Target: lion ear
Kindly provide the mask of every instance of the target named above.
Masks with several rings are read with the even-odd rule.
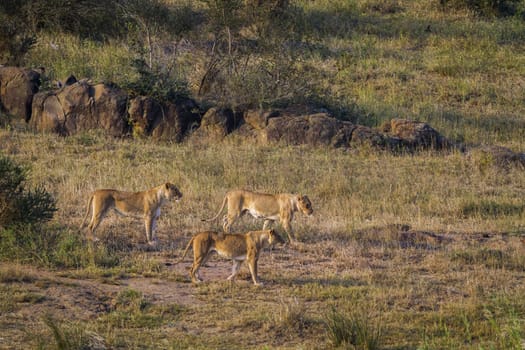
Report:
[[[166,182],[165,185],[166,189],[169,189],[171,185],[169,182]]]

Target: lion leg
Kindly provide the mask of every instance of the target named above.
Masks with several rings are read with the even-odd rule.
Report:
[[[194,261],[192,267],[190,271],[190,275],[192,282],[197,283],[202,282],[202,280],[199,273],[199,269],[204,265],[209,258],[212,252],[207,246],[210,242],[201,242],[201,246],[200,248],[195,245],[196,244],[194,241],[194,248],[193,246],[194,254]],[[198,252],[207,252],[208,253],[202,254]]]
[[[228,213],[228,214],[224,216],[223,221],[223,226],[224,232],[229,233],[231,232],[231,227],[234,222],[239,218],[239,215],[237,214],[232,214]]]
[[[193,283],[197,283],[202,282],[202,280],[199,273],[199,270],[204,260],[202,256],[200,256],[195,258],[191,269],[190,272],[190,276]]]
[[[150,245],[154,245],[155,243],[153,240],[153,236],[154,228],[156,224],[155,221],[155,217],[147,216],[144,217],[144,218],[147,242]]]
[[[289,220],[283,220],[282,224],[284,229],[288,236],[289,241],[290,243],[294,243],[295,241],[293,234],[291,223]]]
[[[257,254],[254,250],[250,250],[247,257],[248,263],[249,268],[254,285],[262,285],[258,278],[258,271],[257,262],[258,258]]]
[[[101,212],[97,213],[93,212],[93,215],[91,220],[88,226],[89,239],[90,239],[94,242],[99,241],[99,240],[95,235],[95,231],[98,227],[104,218],[104,214]]]
[[[153,217],[152,224],[151,234],[151,238],[153,242],[157,242],[157,238],[156,234],[157,228],[157,223],[160,216],[160,206],[156,211]]]
[[[243,261],[237,260],[233,260],[232,273],[227,279],[227,280],[234,281],[240,269],[242,262]]]

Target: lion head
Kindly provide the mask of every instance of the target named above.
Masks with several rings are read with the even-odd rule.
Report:
[[[298,195],[297,198],[297,203],[298,207],[304,214],[308,216],[312,215],[313,211],[312,205],[310,200],[309,199],[306,195]]]
[[[169,200],[176,199],[174,200],[178,201],[182,198],[182,194],[176,186],[168,182],[163,186],[164,194],[165,198]]]

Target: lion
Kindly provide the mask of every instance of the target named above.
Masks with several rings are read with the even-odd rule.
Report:
[[[252,280],[255,285],[262,285],[258,277],[257,269],[257,265],[260,254],[264,247],[272,246],[276,243],[284,243],[284,240],[272,229],[268,230],[256,231],[250,231],[245,234],[222,234],[212,231],[207,231],[199,233],[193,236],[187,245],[183,254],[178,263],[183,261],[191,246],[193,247],[194,259],[190,272],[190,276],[193,283],[203,282],[199,274],[199,268],[206,263],[211,254],[215,251],[220,255],[233,260],[232,273],[226,280],[234,281],[237,274],[243,261],[247,260]]]
[[[143,216],[146,232],[146,237],[149,245],[153,245],[157,242],[154,235],[156,228],[156,222],[160,215],[161,206],[166,202],[175,198],[177,202],[182,198],[182,194],[176,186],[168,182],[145,191],[137,192],[128,192],[111,189],[99,189],[94,191],[89,198],[88,207],[80,228],[84,227],[87,218],[90,212],[92,212],[91,220],[88,226],[89,234],[89,238],[95,241],[99,240],[95,236],[95,231],[110,209],[114,209],[117,213],[127,216]]]
[[[294,213],[299,211],[308,216],[312,215],[313,211],[312,205],[309,199],[306,195],[300,195],[284,193],[274,194],[259,193],[245,190],[234,190],[227,193],[217,214],[213,218],[201,220],[207,222],[215,220],[219,217],[226,204],[228,205],[227,212],[223,220],[223,230],[229,234],[232,224],[245,213],[250,213],[253,217],[264,219],[263,230],[267,229],[270,224],[279,219],[286,232],[290,241],[293,242],[292,228],[291,223]]]

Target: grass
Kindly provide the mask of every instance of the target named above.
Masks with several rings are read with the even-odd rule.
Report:
[[[184,348],[221,348],[230,343],[242,348],[262,347],[282,348],[335,346],[333,331],[326,327],[329,305],[336,302],[340,318],[347,319],[369,340],[355,340],[357,335],[347,335],[358,347],[371,342],[370,348],[511,348],[522,339],[524,289],[521,285],[524,246],[518,237],[524,234],[525,222],[521,205],[523,172],[520,168],[499,169],[491,163],[456,152],[445,154],[426,152],[410,155],[393,155],[388,153],[241,144],[234,139],[204,147],[200,144],[155,144],[144,141],[109,139],[96,132],[65,138],[3,129],[0,138],[17,161],[31,165],[30,182],[44,184],[56,196],[58,209],[50,228],[76,244],[61,244],[62,253],[54,252],[42,267],[56,269],[62,277],[95,284],[115,304],[91,321],[71,315],[75,323],[69,331],[82,341],[84,332],[95,332],[109,347]],[[310,196],[314,205],[314,217],[306,218],[299,214],[292,221],[303,244],[292,250],[282,249],[261,257],[260,274],[266,285],[258,290],[242,279],[234,286],[208,274],[229,272],[229,263],[219,266],[215,260],[203,272],[207,282],[195,288],[187,281],[187,263],[171,266],[164,263],[176,259],[192,233],[211,228],[220,229],[220,222],[205,224],[199,220],[215,213],[226,191],[236,187],[267,191],[301,192]],[[138,190],[169,180],[181,187],[183,201],[166,205],[159,222],[159,251],[142,250],[145,239],[141,220],[110,215],[101,227],[101,241],[91,253],[78,227],[84,214],[88,193],[99,186]],[[32,303],[9,287],[1,309],[19,314],[29,306],[45,310],[52,299]],[[124,291],[130,280],[156,280],[161,291],[141,291],[127,304],[120,306],[115,290]],[[194,294],[194,302],[155,302],[154,295],[180,295]],[[50,329],[40,322],[24,341],[36,344],[33,337],[50,339]],[[25,272],[6,272],[4,280],[33,285]],[[255,228],[261,224],[245,217],[234,225],[235,232]],[[44,285],[23,295],[46,295]],[[235,335],[247,332],[255,333],[253,341]],[[72,259],[79,253],[81,264],[61,264]],[[28,316],[16,316],[20,323],[28,322]],[[444,238],[442,242],[425,231]]]
[[[1,153],[30,167],[29,184],[43,184],[57,200],[58,211],[50,225],[43,227],[40,233],[3,231],[0,274],[0,330],[0,348],[11,344],[46,349],[66,348],[223,349],[298,349],[339,348],[362,349],[521,349],[524,340],[525,290],[523,286],[525,244],[524,175],[523,168],[499,168],[491,159],[479,154],[423,152],[397,155],[365,149],[344,150],[245,143],[234,135],[217,144],[190,142],[179,144],[110,138],[95,130],[66,138],[32,133],[23,128],[7,127],[0,130]],[[275,87],[305,96],[333,110],[338,117],[374,127],[395,116],[426,121],[446,137],[469,144],[498,144],[523,153],[525,130],[523,93],[525,22],[518,19],[484,19],[462,11],[442,12],[437,1],[394,0],[384,1],[317,1],[294,1],[294,43],[286,43],[289,56],[281,57],[284,85]],[[310,219],[297,214],[292,223],[302,243],[293,248],[280,248],[262,254],[258,270],[266,286],[258,288],[242,277],[234,285],[224,281],[231,263],[213,258],[202,272],[207,282],[195,287],[188,280],[189,257],[185,263],[173,264],[194,232],[220,228],[220,222],[208,224],[200,221],[215,214],[225,193],[234,187],[269,192],[295,192],[309,195],[315,210]],[[32,65],[46,65],[52,80],[70,75],[120,83],[136,80],[126,45],[113,40],[103,45],[61,35],[44,37],[28,58]],[[100,227],[100,244],[90,245],[79,228],[91,190],[105,187],[139,191],[169,181],[178,185],[184,196],[181,202],[167,204],[158,223],[159,249],[146,250],[142,220],[111,215]],[[196,96],[210,54],[202,43],[209,39],[203,26],[186,34],[190,49],[162,59],[176,63],[177,77],[188,81],[192,93],[204,106],[214,101],[213,91]],[[260,221],[244,218],[235,223],[233,229],[240,232],[262,226]],[[247,88],[237,98],[253,98]],[[264,99],[271,95],[267,90],[256,92]],[[64,50],[51,49],[51,40]],[[270,57],[265,67],[273,70]]]

